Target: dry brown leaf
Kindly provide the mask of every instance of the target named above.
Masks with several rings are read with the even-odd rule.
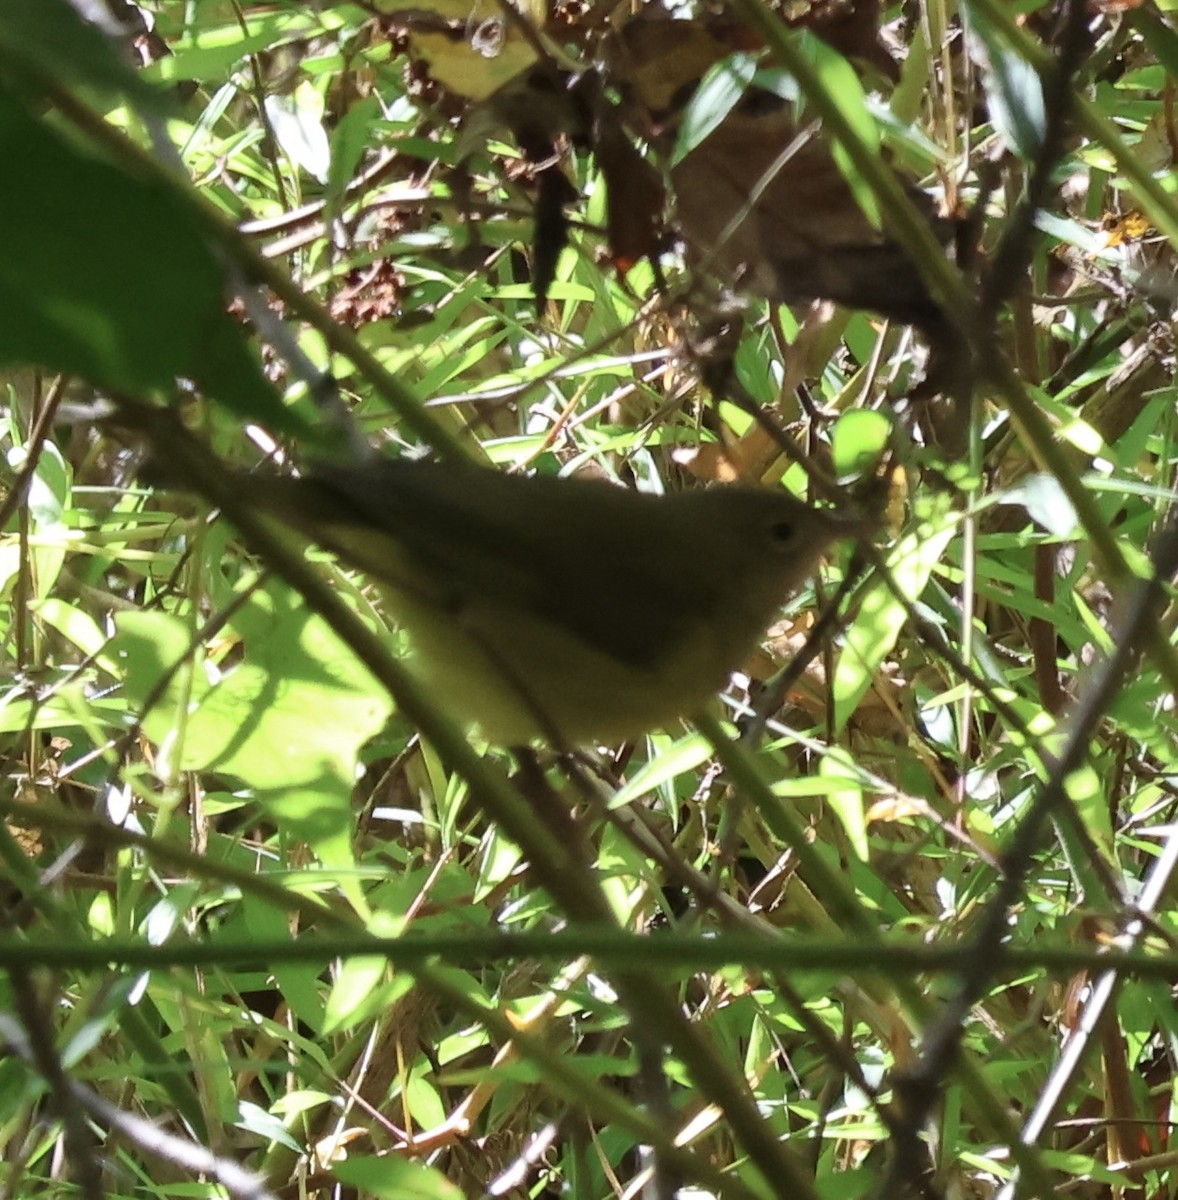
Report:
[[[940,330],[943,320],[919,273],[887,231],[876,230],[859,205],[815,123],[798,128],[791,104],[755,86],[705,139],[671,169],[676,220],[694,263],[740,289],[792,304],[827,298],[850,308],[867,309],[929,331]],[[666,151],[673,142],[675,123],[696,83],[710,65],[743,44],[739,27],[642,17],[630,21],[618,34],[614,71],[643,112],[646,129]],[[843,28],[847,50],[863,49],[865,20],[874,25],[872,5],[817,5],[832,23],[826,26],[811,12],[810,26],[824,38],[831,29]],[[953,223],[936,215],[932,200],[913,188],[909,195],[945,243],[952,237]]]
[[[503,8],[494,0],[376,0],[375,8],[408,34],[412,53],[428,65],[432,78],[455,94],[477,101],[485,100],[537,62],[534,45],[515,21],[506,20]],[[533,29],[542,28],[546,15],[546,4],[532,0],[516,5],[523,18],[531,23]]]

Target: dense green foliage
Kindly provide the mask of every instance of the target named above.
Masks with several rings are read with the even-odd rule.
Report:
[[[914,0],[837,25],[824,5],[735,3],[743,30],[618,52],[621,8],[531,5],[108,0],[116,37],[80,20],[67,0],[6,0],[0,12],[0,352],[7,462],[0,538],[4,881],[0,957],[0,1197],[634,1195],[843,1197],[1172,1190],[1176,936],[1173,536],[1175,449],[1173,107],[1178,55],[1171,5]],[[403,691],[398,637],[365,575],[256,521],[225,468],[288,470],[314,456],[345,456],[356,433],[389,453],[466,453],[507,469],[595,473],[653,492],[741,477],[885,515],[876,545],[836,556],[788,607],[728,699],[770,718],[743,738],[715,717],[578,757],[488,748]],[[684,8],[675,37],[706,17]]]

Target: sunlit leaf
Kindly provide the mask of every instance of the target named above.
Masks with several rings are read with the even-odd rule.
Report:
[[[712,133],[739,102],[746,92],[757,69],[756,58],[747,54],[734,54],[721,59],[707,71],[683,113],[674,149],[670,159],[672,165],[681,161]]]

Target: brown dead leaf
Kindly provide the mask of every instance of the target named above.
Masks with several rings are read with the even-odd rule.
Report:
[[[709,68],[735,48],[718,39],[700,22],[671,19],[664,9],[647,10],[624,25],[610,49],[610,75],[628,89],[639,110],[649,116],[654,126],[679,108]]]
[[[708,138],[672,170],[677,218],[695,262],[745,290],[791,304],[826,298],[850,308],[868,309],[909,324],[926,326],[938,323],[941,316],[920,275],[896,242],[872,226],[815,127],[798,130],[784,101],[735,109]],[[937,224],[931,202],[919,192],[912,195],[932,224]],[[942,234],[949,237],[948,223],[941,223]]]
[[[1106,213],[1101,220],[1101,230],[1104,236],[1104,246],[1110,247],[1141,240],[1156,230],[1147,216],[1137,208],[1123,213],[1114,212]]]
[[[706,483],[759,482],[781,456],[780,447],[761,425],[754,425],[743,436],[725,444],[715,442],[703,443],[684,454],[674,456],[695,480]]]
[[[671,170],[676,220],[695,266],[742,290],[792,304],[825,298],[854,309],[867,309],[929,331],[941,329],[942,318],[918,271],[887,231],[876,229],[857,202],[816,123],[797,126],[792,105],[769,92],[752,86],[724,120]],[[666,152],[674,142],[676,121],[705,70],[742,44],[740,26],[638,17],[620,29],[613,55],[615,76],[630,92],[640,129]],[[874,44],[875,6],[832,3],[810,6],[809,26],[847,52],[862,54],[868,31]],[[937,216],[931,198],[913,187],[909,195],[947,245],[953,235],[953,222]]]

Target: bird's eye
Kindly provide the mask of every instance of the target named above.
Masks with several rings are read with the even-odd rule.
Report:
[[[780,546],[786,545],[793,540],[795,531],[793,525],[787,521],[777,521],[770,526],[769,532],[772,542]]]

